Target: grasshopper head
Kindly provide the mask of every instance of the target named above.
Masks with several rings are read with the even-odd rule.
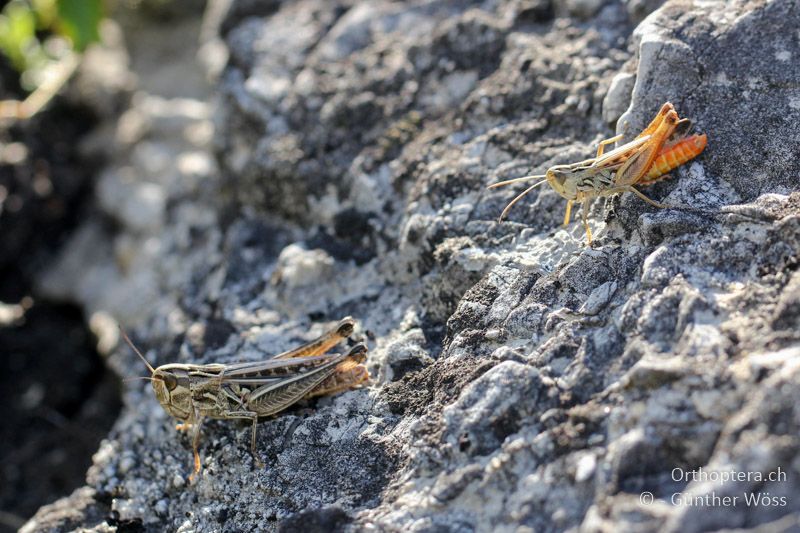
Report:
[[[151,381],[155,396],[164,409],[172,416],[181,420],[187,420],[193,418],[192,400],[187,371],[179,365],[169,364],[156,368],[153,373]]]
[[[194,415],[188,372],[184,364],[169,364],[154,368],[133,343],[120,325],[119,331],[125,341],[143,362],[151,373],[150,378],[143,378],[150,380],[157,400],[170,415],[181,420],[193,419]]]
[[[576,180],[570,178],[574,176],[575,172],[574,165],[557,165],[548,169],[545,175],[549,185],[561,196],[568,200],[575,199],[577,195]]]

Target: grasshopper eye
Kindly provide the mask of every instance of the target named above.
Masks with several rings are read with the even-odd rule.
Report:
[[[176,388],[178,384],[178,380],[174,375],[169,373],[164,373],[162,378],[168,390],[171,391]]]
[[[555,186],[563,188],[567,177],[566,173],[560,170],[552,168],[548,170],[547,175],[548,181],[550,181],[552,186]]]

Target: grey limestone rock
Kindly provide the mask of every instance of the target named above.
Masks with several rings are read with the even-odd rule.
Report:
[[[209,164],[200,181],[173,165],[185,154],[211,150],[210,144],[168,145],[169,119],[148,106],[149,140],[169,147],[157,211],[144,222],[117,212],[123,227],[107,241],[106,257],[128,258],[127,271],[116,271],[120,301],[150,294],[147,307],[110,302],[89,291],[77,295],[90,310],[124,315],[152,363],[256,360],[298,344],[347,314],[359,319],[357,337],[369,342],[372,382],[365,387],[302,405],[258,426],[258,452],[268,467],[257,469],[248,451],[249,427],[231,422],[207,422],[201,447],[205,470],[188,485],[190,447],[143,383],[125,389],[126,410],[97,454],[78,502],[91,492],[99,503],[87,506],[83,527],[111,527],[89,510],[104,504],[116,521],[134,521],[151,530],[554,531],[701,531],[728,528],[797,528],[800,520],[800,418],[798,414],[800,203],[799,8],[794,0],[668,1],[633,30],[648,2],[528,2],[504,0],[471,4],[445,1],[363,2],[305,0],[236,7],[218,24],[231,56],[219,82],[213,147],[219,167]],[[634,136],[666,100],[710,137],[707,151],[646,193],[678,209],[658,210],[631,195],[598,202],[590,212],[596,245],[586,248],[579,221],[562,228],[564,201],[546,187],[530,193],[501,224],[496,217],[522,187],[486,191],[490,183],[590,157],[597,142],[614,134],[607,123],[624,110],[618,131]],[[768,482],[730,480],[717,485],[674,472],[754,472],[765,476],[780,468],[786,478]],[[675,499],[714,493],[740,497],[737,506],[674,505]],[[130,352],[120,348],[109,361],[122,375],[144,370]],[[50,529],[56,508],[49,507],[28,523],[29,530]],[[130,162],[141,185],[149,180],[143,159]],[[186,109],[184,119],[200,128],[208,119]],[[118,204],[112,190],[98,201],[105,210]],[[754,506],[744,499],[767,494],[778,499]],[[129,254],[134,242],[144,245],[146,261]]]

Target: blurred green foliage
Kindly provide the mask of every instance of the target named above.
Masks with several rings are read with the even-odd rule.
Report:
[[[99,25],[103,15],[103,0],[10,0],[0,12],[0,50],[20,73],[22,86],[30,91],[40,84],[42,74],[48,65],[73,52],[81,52],[90,44],[99,40]]]
[[[102,0],[56,0],[57,10],[56,27],[60,33],[66,36],[70,39],[75,50],[82,51],[90,44],[99,40],[99,24],[103,14],[102,5]]]

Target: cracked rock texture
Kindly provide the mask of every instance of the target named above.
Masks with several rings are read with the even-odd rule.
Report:
[[[258,452],[268,466],[258,469],[249,454],[249,427],[232,422],[207,422],[201,447],[205,470],[189,485],[190,445],[156,401],[146,383],[129,383],[121,418],[94,458],[85,489],[37,514],[26,529],[143,527],[187,531],[307,530],[502,531],[701,531],[725,528],[800,528],[800,175],[800,8],[794,0],[628,2],[622,1],[355,2],[351,1],[237,2],[226,12],[213,2],[205,28],[215,27],[229,54],[215,89],[216,110],[204,99],[168,100],[143,93],[117,126],[115,161],[101,176],[96,198],[103,217],[86,223],[42,282],[53,294],[82,303],[100,331],[113,337],[112,317],[130,326],[152,363],[255,361],[310,339],[347,314],[360,321],[355,337],[369,343],[370,386],[297,406],[258,427]],[[496,217],[522,187],[486,191],[487,184],[589,157],[598,141],[619,131],[633,137],[666,100],[710,137],[706,153],[647,190],[650,197],[681,208],[658,210],[631,195],[598,202],[590,212],[596,243],[587,249],[580,222],[561,227],[565,202],[546,186],[527,195],[501,224]],[[142,363],[121,348],[108,361],[122,375],[143,375]],[[716,483],[685,474],[700,468],[707,473],[750,472],[750,478]],[[739,497],[735,506],[678,504],[713,495]],[[769,504],[747,505],[745,494]]]

